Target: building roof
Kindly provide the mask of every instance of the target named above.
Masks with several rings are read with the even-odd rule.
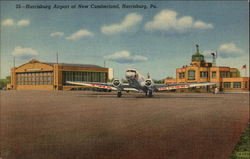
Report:
[[[93,68],[105,68],[97,65],[91,64],[78,64],[66,63],[62,63],[48,62],[41,62],[35,59],[33,59],[28,62],[21,65],[15,68],[19,68],[26,64],[31,63],[41,63],[46,64],[52,66],[55,64],[59,64],[63,66],[74,67],[78,67]]]
[[[73,67],[87,67],[91,68],[93,67],[100,68],[104,68],[102,67],[97,65],[91,64],[80,64],[66,63],[58,63],[59,64],[64,66]],[[51,65],[57,64],[57,63],[47,62],[41,62],[47,64],[53,66]]]

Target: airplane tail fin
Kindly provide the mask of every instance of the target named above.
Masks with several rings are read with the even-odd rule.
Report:
[[[148,71],[147,76],[147,78],[150,78],[150,75]]]

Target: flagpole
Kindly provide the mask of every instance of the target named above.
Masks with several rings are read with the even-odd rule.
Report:
[[[242,66],[242,69],[245,70],[245,77],[247,77],[247,68],[246,64]]]
[[[245,77],[247,77],[247,67],[245,70]]]

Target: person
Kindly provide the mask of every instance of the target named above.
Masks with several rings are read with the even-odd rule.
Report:
[[[219,89],[216,87],[215,86],[214,94],[218,94],[219,93]]]

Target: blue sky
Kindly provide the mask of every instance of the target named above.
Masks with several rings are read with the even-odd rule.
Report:
[[[16,60],[16,66],[23,64],[33,58],[35,58],[41,61],[52,62],[56,62],[56,52],[59,52],[59,62],[70,63],[95,64],[102,66],[106,60],[106,66],[114,69],[114,76],[117,78],[124,78],[124,71],[128,68],[135,68],[140,72],[145,75],[149,72],[154,79],[162,79],[168,76],[175,77],[175,69],[190,64],[192,55],[195,51],[195,44],[200,44],[200,51],[207,56],[206,60],[211,62],[210,52],[218,51],[217,65],[235,67],[241,70],[242,65],[246,64],[249,69],[249,21],[248,13],[249,9],[247,1],[218,1],[186,1],[103,1],[73,1],[69,2],[65,1],[36,1],[38,2],[24,1],[20,2],[16,1],[0,1],[1,5],[1,78],[10,74],[10,69],[13,65],[13,56]],[[49,9],[45,8],[35,9],[25,8],[27,5],[47,5],[53,7]],[[119,3],[120,8],[90,8],[92,4],[96,6],[101,5],[118,5]],[[131,5],[146,5],[148,9],[136,8],[122,8],[122,4]],[[72,4],[77,6],[80,4],[89,6],[89,8],[71,8]],[[53,8],[54,4],[59,5],[69,6],[69,8],[59,9]],[[19,3],[23,8],[15,8]],[[151,4],[157,8],[149,8]]]

